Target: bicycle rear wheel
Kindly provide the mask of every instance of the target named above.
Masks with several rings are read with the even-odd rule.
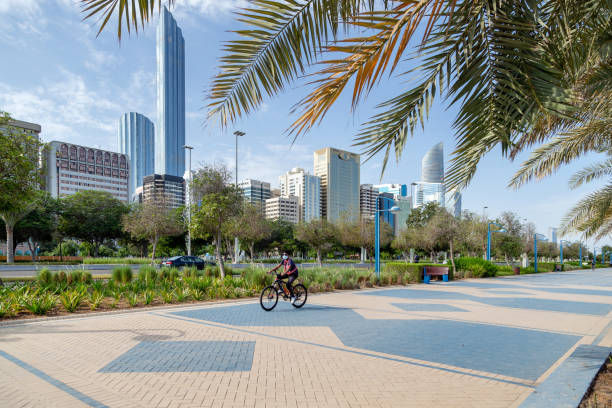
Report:
[[[276,289],[272,286],[266,286],[262,291],[260,297],[260,304],[262,308],[266,311],[271,311],[276,305],[278,301],[278,294]]]
[[[291,304],[296,308],[300,308],[306,303],[307,297],[307,291],[306,287],[302,284],[298,284],[293,287],[293,291],[295,295],[295,301]]]

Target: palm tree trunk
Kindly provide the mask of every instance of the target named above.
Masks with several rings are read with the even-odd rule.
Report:
[[[452,239],[449,244],[449,249],[451,262],[452,266],[453,274],[453,279],[456,273],[456,269],[454,259],[454,245]]]
[[[249,248],[251,263],[255,262],[254,261],[254,244],[252,243],[249,244]]]
[[[321,253],[321,249],[319,248],[317,248],[317,261],[319,265],[319,267],[322,267]]]

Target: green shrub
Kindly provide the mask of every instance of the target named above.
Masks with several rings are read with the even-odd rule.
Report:
[[[194,288],[196,289],[191,289],[191,296],[192,296],[194,300],[199,301],[204,300],[206,291],[198,288]]]
[[[175,292],[174,290],[170,290],[164,289],[161,293],[162,299],[164,303],[173,303],[175,299]]]
[[[97,290],[93,290],[91,294],[88,296],[88,300],[89,304],[91,310],[94,311],[99,307],[104,297],[103,293]]]
[[[179,277],[179,272],[177,269],[173,268],[171,268],[169,272],[169,274],[168,279],[173,282],[177,280]]]
[[[204,270],[204,275],[208,277],[212,277],[215,278],[220,277],[220,271],[218,266],[206,266]]]
[[[144,301],[145,305],[148,305],[152,303],[154,299],[154,292],[150,290],[146,290],[144,293]]]
[[[133,273],[130,267],[124,266],[126,267],[117,267],[113,268],[112,273],[112,280],[116,283],[121,283],[125,284],[131,282],[133,277]]]
[[[70,286],[71,285],[78,283],[82,281],[82,272],[78,270],[73,270],[68,274],[67,278],[67,282]]]
[[[54,279],[55,283],[67,283],[67,276],[65,271],[59,271],[58,273],[54,275]]]
[[[5,298],[6,299],[0,299],[0,318],[6,317],[11,315],[12,314],[13,314],[12,304],[9,300]]]
[[[71,313],[75,312],[79,307],[81,303],[85,296],[85,293],[80,289],[74,289],[63,292],[60,296],[60,300],[62,304],[67,311]]]
[[[53,273],[48,269],[50,268],[44,268],[39,271],[39,272],[37,276],[37,281],[40,286],[45,287],[43,286],[48,286],[54,283],[54,277]]]
[[[181,287],[176,289],[176,300],[180,303],[188,300],[191,294],[190,289],[188,288]]]
[[[138,293],[136,292],[130,292],[126,294],[126,298],[130,307],[134,307],[138,305],[139,297]]]
[[[36,315],[45,315],[49,311],[55,307],[57,302],[57,297],[49,292],[38,296],[31,296],[25,304],[25,308],[31,312]]]
[[[155,284],[157,277],[157,271],[155,267],[150,265],[144,265],[139,268],[138,280],[142,282],[148,286]]]
[[[470,276],[478,278],[491,277],[495,276],[498,269],[496,265],[488,261],[478,257],[462,257],[455,259],[455,266],[458,271],[463,271],[470,274]]]
[[[81,275],[81,282],[88,285],[92,283],[93,278],[91,273],[87,271],[83,271]]]

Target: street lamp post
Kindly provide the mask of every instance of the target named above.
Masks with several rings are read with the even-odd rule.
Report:
[[[235,139],[235,187],[238,188],[238,137],[246,136],[245,135],[246,133],[239,130],[234,131]],[[235,237],[234,244],[235,257],[236,261],[238,261],[239,253],[239,241],[237,237]]]
[[[189,150],[189,156],[188,165],[189,163],[188,172],[188,188],[187,211],[188,226],[187,239],[187,255],[191,257],[191,235],[190,231],[191,223],[191,205],[192,197],[191,184],[192,174],[191,159],[191,155],[193,148],[192,146],[184,145],[183,148]]]
[[[582,246],[580,241],[579,246],[579,256],[580,266],[582,269]]]
[[[375,272],[378,283],[380,279],[380,220],[379,214],[383,212],[388,212],[395,213],[400,211],[399,207],[395,205],[394,206],[389,209],[379,209],[379,199],[384,199],[390,201],[395,204],[395,201],[387,197],[381,196],[376,196],[375,222]]]
[[[491,236],[492,232],[499,232],[501,233],[506,232],[506,229],[500,224],[493,222],[489,222],[487,228],[487,261],[491,261],[490,249],[491,251]],[[498,228],[500,229],[491,231],[491,225],[494,225],[500,227]]]
[[[539,238],[541,241],[545,241],[548,239],[542,234],[535,233],[534,236],[534,272],[537,273],[537,267],[538,263],[537,256],[537,242]]]
[[[563,243],[569,243],[568,241],[564,240],[560,240],[560,262],[562,266],[563,264]]]

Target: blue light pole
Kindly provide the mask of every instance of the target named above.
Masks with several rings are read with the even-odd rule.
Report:
[[[579,246],[579,254],[580,266],[582,269],[582,246],[580,241]]]
[[[395,205],[394,206],[389,209],[379,209],[379,199],[384,199],[390,201],[395,204],[395,201],[387,197],[381,196],[377,196],[376,199],[375,222],[375,270],[377,281],[378,282],[380,278],[380,220],[379,214],[383,212],[388,212],[395,213],[401,210],[399,207]]]
[[[488,222],[487,239],[487,261],[491,260],[490,252],[491,248],[491,236],[492,232],[501,232],[499,233],[507,232],[505,228],[500,224],[492,222]],[[498,228],[500,229],[491,231],[491,225],[494,225],[500,227]]]
[[[560,240],[560,262],[562,266],[563,264],[563,243],[570,243],[566,240]]]
[[[537,267],[538,263],[537,254],[537,244],[539,238],[541,241],[545,241],[548,239],[542,234],[535,233],[534,236],[534,272],[537,273]]]

